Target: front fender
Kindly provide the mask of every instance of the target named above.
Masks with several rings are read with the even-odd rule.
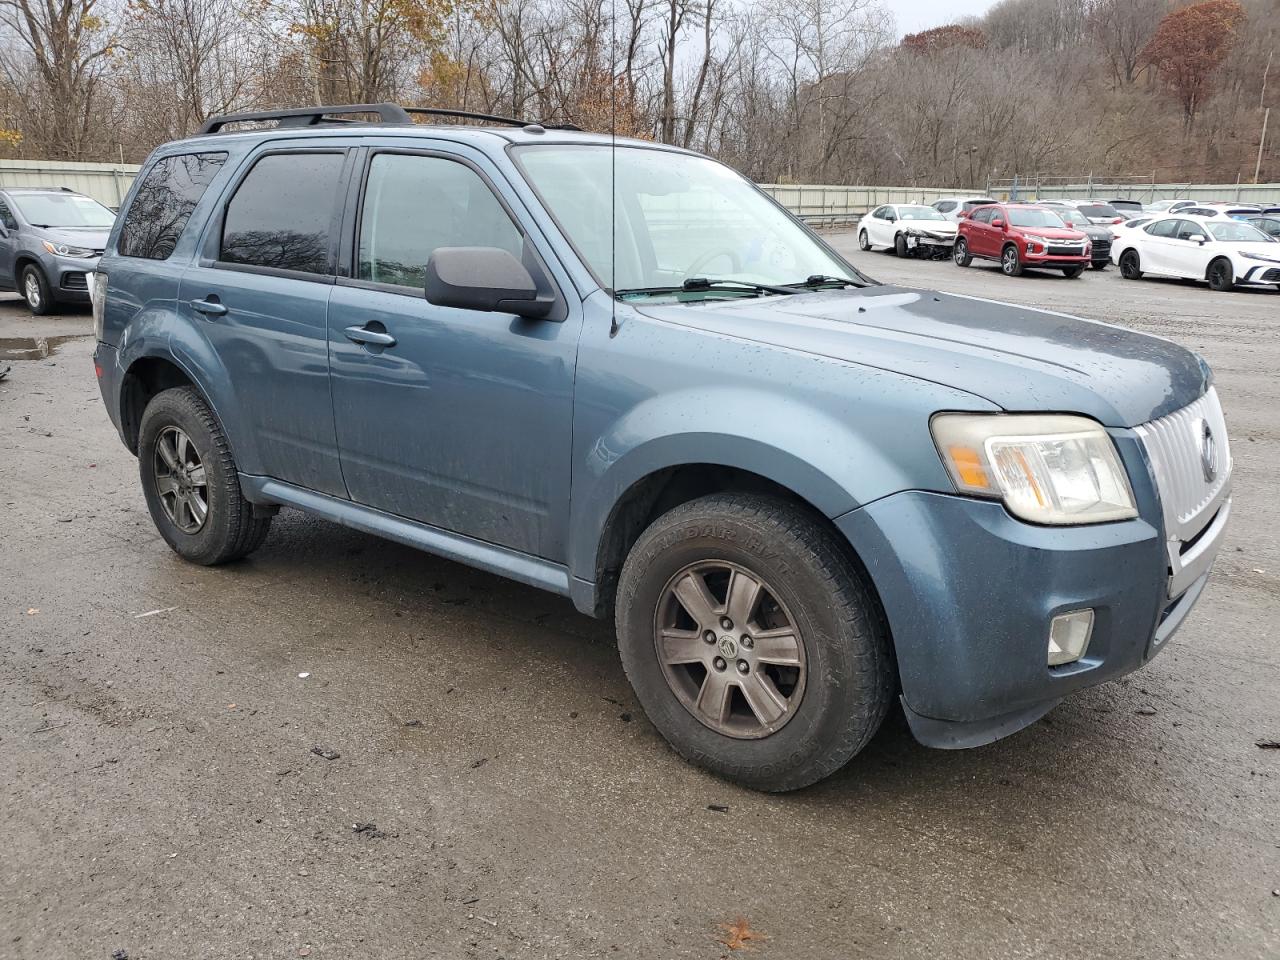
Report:
[[[601,534],[614,508],[635,484],[660,470],[694,464],[731,467],[757,474],[796,494],[828,517],[835,517],[894,492],[923,486],[946,490],[948,482],[929,436],[927,410],[905,411],[897,424],[841,419],[774,385],[755,387],[740,385],[696,387],[653,396],[630,409],[590,444],[582,444],[572,499],[569,565],[574,578],[594,581]]]

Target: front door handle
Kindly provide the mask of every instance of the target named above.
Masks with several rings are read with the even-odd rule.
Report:
[[[395,337],[383,330],[374,329],[364,326],[352,326],[345,328],[344,335],[353,342],[369,346],[386,347],[394,347],[397,342]]]
[[[228,310],[226,306],[221,303],[216,295],[212,295],[202,300],[192,300],[190,303],[191,307],[196,311],[207,316],[222,316],[227,314]]]

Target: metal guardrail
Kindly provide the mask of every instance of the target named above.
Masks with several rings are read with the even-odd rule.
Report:
[[[803,220],[817,226],[838,226],[852,223],[877,206],[887,203],[931,203],[940,196],[982,193],[974,188],[811,184],[759,184],[762,189]],[[66,186],[118,209],[141,166],[133,164],[92,163],[22,160],[0,160],[0,186]],[[1223,200],[1242,202],[1272,201],[1280,204],[1280,184],[1144,184],[1138,189],[1132,184],[1098,182],[1074,184],[1042,182],[1041,197],[1126,197],[1141,189],[1135,199],[1186,198],[1206,201]],[[1008,199],[1008,193],[997,185],[996,199]],[[1020,184],[1019,197],[1026,200],[1026,188]]]

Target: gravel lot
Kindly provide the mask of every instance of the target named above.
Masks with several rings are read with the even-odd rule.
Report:
[[[1215,582],[1171,647],[1142,673],[1079,695],[1018,736],[975,751],[943,753],[916,746],[896,714],[867,751],[835,778],[800,794],[767,797],[736,789],[687,766],[665,746],[631,699],[607,625],[578,616],[567,601],[294,513],[282,512],[265,547],[245,563],[216,570],[183,565],[154,534],[136,479],[136,464],[110,429],[92,376],[90,322],[84,313],[35,321],[11,299],[0,305],[0,353],[14,363],[0,398],[0,958],[291,958],[715,958],[729,954],[722,925],[742,917],[765,935],[748,955],[764,958],[1273,958],[1280,956],[1280,753],[1254,743],[1280,739],[1280,509],[1278,293],[1213,294],[1197,284],[1122,281],[1113,270],[1068,282],[1057,273],[1007,280],[993,267],[960,268],[856,252],[851,233],[834,241],[874,277],[1078,313],[1171,337],[1204,353],[1216,369],[1237,459],[1236,510]],[[50,339],[44,358],[30,344],[36,335]]]

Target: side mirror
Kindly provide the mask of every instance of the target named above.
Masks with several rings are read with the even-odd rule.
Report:
[[[1207,242],[1207,237],[1202,234],[1192,234],[1187,239],[1198,244],[1203,245]]]
[[[1006,226],[1005,222],[1003,218],[994,218],[991,222],[992,227],[998,229],[1002,229]]]
[[[551,313],[555,302],[553,296],[539,296],[537,283],[527,268],[508,251],[491,247],[442,247],[435,250],[426,265],[425,294],[427,301],[435,305],[490,312],[505,312],[531,319],[544,319]]]
[[[959,210],[956,215],[958,219],[964,219],[968,218],[969,214],[966,210]]]

